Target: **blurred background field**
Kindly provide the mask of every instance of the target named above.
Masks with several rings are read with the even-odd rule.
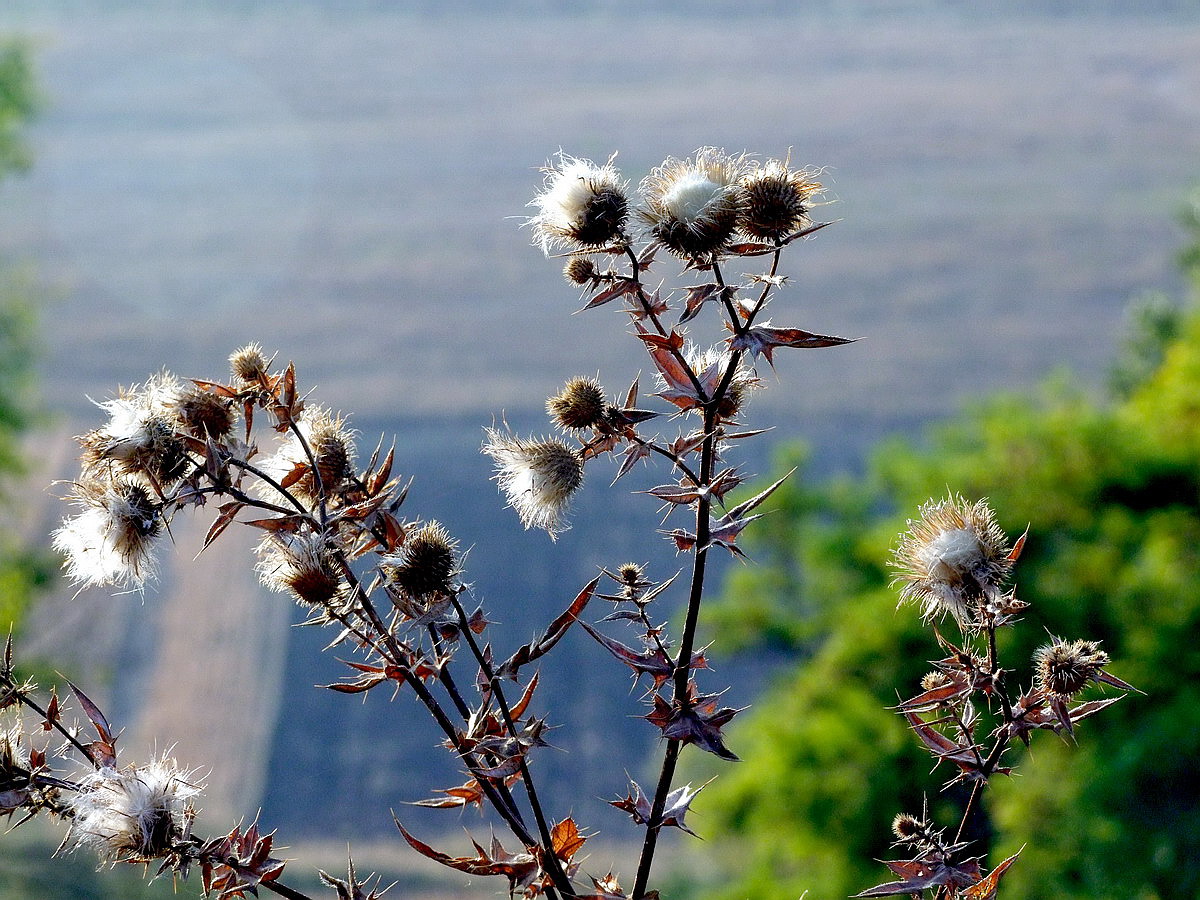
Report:
[[[368,452],[380,435],[397,435],[399,469],[414,476],[411,514],[441,519],[470,550],[468,576],[498,622],[492,640],[521,643],[601,567],[636,558],[667,574],[677,566],[671,546],[644,538],[658,523],[653,502],[607,486],[597,466],[559,543],[522,531],[491,485],[480,430],[502,415],[517,430],[546,431],[542,401],[573,374],[596,374],[615,393],[648,366],[615,308],[574,315],[578,297],[518,226],[554,152],[616,161],[634,181],[665,157],[712,144],[822,167],[833,225],[793,252],[776,322],[863,340],[816,354],[781,355],[748,420],[776,426],[747,469],[766,474],[772,447],[801,438],[811,446],[810,477],[860,471],[874,441],[952,417],[967,399],[999,388],[1025,394],[1055,369],[1071,368],[1086,393],[1101,394],[1131,298],[1153,287],[1180,293],[1178,211],[1200,171],[1200,10],[1193,4],[1016,3],[1000,8],[941,3],[603,3],[567,10],[558,4],[299,2],[169,3],[10,0],[0,7],[0,30],[27,43],[43,106],[27,133],[34,168],[0,184],[0,250],[10,279],[37,302],[39,426],[28,441],[34,471],[15,486],[10,528],[37,548],[62,514],[51,480],[72,477],[72,436],[98,421],[95,401],[164,367],[184,376],[222,376],[228,352],[252,339],[294,361],[318,401],[350,414]],[[290,842],[378,841],[393,830],[388,810],[459,777],[408,700],[355,702],[311,689],[342,674],[319,634],[285,627],[299,613],[255,586],[246,541],[230,540],[191,562],[207,523],[174,527],[178,548],[145,598],[53,587],[28,616],[18,649],[95,688],[134,755],[171,743],[185,763],[211,768],[206,814],[216,823],[257,813]],[[579,683],[569,673],[597,649],[571,634],[539,698],[562,726],[539,764],[591,797],[612,798],[645,769],[653,742],[616,664]],[[765,644],[737,659],[722,659],[719,622],[714,624],[716,677],[737,707],[753,702],[769,671],[798,651]],[[619,844],[625,825],[599,804],[574,813]],[[420,828],[455,831],[459,822],[411,813]]]

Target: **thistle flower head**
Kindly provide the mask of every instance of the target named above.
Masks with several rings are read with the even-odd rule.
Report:
[[[269,361],[264,354],[261,347],[258,343],[250,343],[231,354],[229,360],[232,376],[244,384],[260,384],[268,374]]]
[[[745,191],[745,210],[741,225],[741,230],[752,237],[771,241],[778,240],[811,224],[809,216],[813,196],[821,190],[821,184],[813,179],[814,172],[805,170],[797,171],[790,170],[788,161],[771,159],[755,166],[743,176],[741,183]]]
[[[337,492],[353,474],[356,455],[355,434],[348,426],[344,419],[319,406],[305,408],[295,425],[300,434],[289,431],[274,454],[262,461],[260,468],[277,483],[289,481],[288,489],[301,502],[316,503],[319,494],[317,480],[314,476],[306,446],[311,453],[320,477],[320,487],[328,498]],[[278,500],[276,492],[270,485],[261,484],[256,489],[264,499]],[[304,467],[304,473],[293,481],[292,476],[297,467]]]
[[[141,384],[119,391],[118,396],[98,404],[110,416],[106,425],[78,438],[83,450],[82,458],[85,470],[95,471],[103,467],[110,467],[123,474],[148,478],[152,484],[165,486],[175,482],[185,474],[189,459],[186,446],[177,433],[178,421],[176,411],[181,388],[174,376],[164,373]]]
[[[607,406],[603,387],[594,379],[583,377],[577,377],[569,380],[564,386],[560,393],[548,399],[546,405],[547,411],[558,426],[565,430],[583,429],[596,425],[602,420]]]
[[[740,222],[745,204],[745,191],[740,182],[745,166],[744,156],[733,157],[716,148],[707,147],[699,149],[693,159],[680,160],[672,157],[656,168],[641,182],[639,189],[643,202],[639,215],[650,227],[652,234],[670,251],[684,257],[710,256],[719,253],[728,247]]]
[[[1109,660],[1108,654],[1101,650],[1096,642],[1079,640],[1069,643],[1055,638],[1051,643],[1038,648],[1034,653],[1035,677],[1039,688],[1051,696],[1065,700],[1080,692],[1095,680]]]
[[[494,459],[498,485],[508,498],[508,505],[516,510],[525,528],[538,527],[546,530],[552,540],[569,527],[565,520],[571,496],[583,481],[583,460],[579,451],[556,439],[522,439],[490,427],[486,431],[488,439],[482,450]]]
[[[646,578],[643,566],[632,562],[627,562],[620,565],[612,576],[621,586],[621,592],[620,599],[638,602],[646,591],[653,583]]]
[[[73,814],[69,840],[73,848],[84,847],[96,851],[104,863],[144,861],[165,856],[183,834],[183,817],[189,801],[202,790],[195,782],[195,772],[181,770],[173,759],[163,757],[140,767],[121,769],[106,767],[90,773],[82,779],[79,790],[66,799]]]
[[[706,347],[687,345],[684,350],[685,360],[710,396],[715,392],[732,360],[732,355],[725,346],[717,345]],[[738,365],[729,381],[718,409],[718,415],[721,420],[732,420],[743,410],[752,392],[759,387],[759,380],[749,366],[739,358]]]
[[[572,258],[564,265],[563,274],[568,282],[580,286],[591,284],[597,281],[597,269],[593,261],[585,257],[577,256]]]
[[[926,833],[928,826],[924,821],[909,813],[899,813],[894,818],[891,826],[893,833],[899,841],[906,842],[917,839]]]
[[[557,165],[546,166],[543,190],[529,203],[539,211],[527,221],[533,228],[533,242],[548,254],[558,245],[573,249],[600,249],[619,239],[627,218],[626,184],[610,161],[602,166],[585,159],[579,159],[560,153]]]
[[[393,586],[407,596],[416,597],[452,593],[453,581],[458,572],[456,553],[457,543],[440,523],[432,521],[407,535],[399,552],[380,557],[380,565],[389,586]]]
[[[196,384],[181,387],[175,399],[174,408],[180,427],[189,434],[199,439],[224,437],[231,431],[237,419],[230,401]]]
[[[974,626],[980,603],[995,596],[1012,567],[1005,535],[996,522],[994,513],[983,499],[973,504],[953,495],[943,500],[929,501],[921,507],[919,521],[909,520],[907,533],[903,534],[893,554],[892,564],[896,572],[893,583],[901,586],[900,601],[920,604],[922,617],[927,621],[948,613],[964,628]]]
[[[261,582],[272,590],[292,594],[296,600],[306,605],[322,607],[328,606],[342,591],[344,583],[332,549],[323,535],[310,531],[268,533],[257,549],[258,559],[257,570]]]
[[[66,519],[52,535],[53,548],[64,555],[63,567],[72,583],[84,585],[109,585],[140,588],[153,574],[152,552],[163,527],[160,509],[145,487],[134,481],[122,478],[112,480],[97,478],[75,484],[74,499],[84,509],[80,514]]]

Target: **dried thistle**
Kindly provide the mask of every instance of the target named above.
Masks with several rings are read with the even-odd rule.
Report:
[[[745,170],[744,156],[731,156],[718,148],[706,147],[696,151],[694,159],[669,158],[642,181],[638,189],[644,202],[638,213],[650,228],[652,235],[670,251],[686,258],[714,256],[727,249],[741,220],[746,196],[740,180]]]
[[[247,385],[258,385],[265,381],[268,375],[269,360],[264,355],[261,346],[257,343],[251,343],[235,351],[229,358],[231,372],[235,379]]]
[[[1109,661],[1108,654],[1101,650],[1095,642],[1079,640],[1069,643],[1055,638],[1052,643],[1040,647],[1034,652],[1035,675],[1038,687],[1052,697],[1065,701],[1081,691],[1098,678],[1102,669]]]
[[[745,210],[740,229],[751,237],[775,242],[810,225],[809,213],[813,196],[821,190],[821,184],[812,179],[814,173],[807,170],[794,171],[789,169],[789,161],[770,159],[754,168],[743,176],[741,183],[745,191]]]
[[[583,460],[579,451],[556,439],[522,439],[490,427],[486,431],[488,439],[482,451],[495,459],[496,474],[495,478],[508,500],[509,505],[517,511],[525,528],[536,527],[545,529],[553,541],[568,526],[565,519],[571,496],[583,481]]]
[[[379,563],[388,584],[410,598],[453,593],[453,581],[458,572],[456,556],[457,541],[452,540],[447,530],[439,522],[431,521],[407,536],[399,552],[380,557]]]
[[[90,773],[81,780],[78,791],[68,797],[67,803],[73,814],[68,842],[72,848],[84,847],[96,851],[104,863],[138,862],[162,857],[171,851],[183,832],[183,817],[190,800],[201,792],[194,771],[181,770],[173,759],[162,757],[143,766],[124,769],[105,767]]]
[[[181,388],[175,398],[174,409],[180,427],[195,438],[222,438],[232,430],[237,418],[230,401],[203,387],[193,384]]]
[[[565,430],[575,430],[589,428],[599,423],[603,418],[607,406],[603,388],[596,379],[577,377],[570,380],[566,383],[560,393],[548,399],[546,405],[547,411],[558,426]]]
[[[578,286],[598,284],[598,271],[593,261],[585,257],[577,256],[572,258],[564,265],[563,274],[567,281]]]
[[[538,213],[527,221],[533,230],[535,245],[540,246],[547,255],[556,247],[565,246],[571,249],[599,249],[620,241],[628,214],[627,187],[610,160],[601,167],[586,159],[579,159],[560,153],[557,165],[546,166],[543,190],[528,205],[538,208]]]
[[[74,486],[74,500],[85,509],[79,515],[65,519],[61,527],[52,534],[53,548],[64,555],[63,567],[72,583],[87,585],[109,585],[140,588],[153,574],[152,552],[163,527],[160,508],[145,487],[129,479],[119,478],[111,480],[97,478],[81,481]]]
[[[109,421],[100,428],[79,437],[85,471],[97,472],[104,468],[110,468],[127,475],[145,478],[153,486],[168,486],[185,475],[189,461],[186,446],[177,433],[177,410],[180,386],[174,376],[164,373],[142,384],[120,390],[117,397],[97,404],[109,414]]]
[[[257,569],[261,583],[273,590],[292,593],[298,601],[311,606],[327,606],[342,591],[343,581],[333,550],[323,535],[309,531],[289,532],[269,532],[257,548],[259,559]]]
[[[908,521],[908,529],[893,552],[892,564],[896,572],[893,583],[901,586],[901,601],[920,604],[922,618],[927,621],[949,613],[963,629],[977,625],[976,612],[981,602],[992,598],[1001,587],[1012,567],[1006,536],[996,523],[994,514],[983,499],[971,505],[960,496],[952,495],[943,500],[926,502],[920,509],[921,519]]]

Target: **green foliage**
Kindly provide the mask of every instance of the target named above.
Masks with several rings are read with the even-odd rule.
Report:
[[[9,173],[24,171],[32,164],[32,157],[23,136],[23,129],[28,121],[35,113],[39,104],[39,97],[27,46],[18,41],[8,40],[0,43],[0,178]]]
[[[31,426],[35,416],[31,382],[35,347],[35,313],[31,302],[32,284],[7,265],[0,266],[0,503],[11,505],[11,480],[22,472],[21,438]],[[29,55],[23,43],[11,41],[0,44],[0,182],[10,174],[26,170],[32,161],[21,131],[35,111],[38,101]],[[21,547],[11,528],[0,531],[0,631],[6,631],[19,623],[35,588],[48,578],[47,564]]]
[[[744,646],[787,647],[803,660],[735,723],[729,742],[746,763],[708,788],[696,803],[697,819],[735,843],[737,878],[704,887],[705,895],[729,898],[851,894],[887,878],[875,860],[888,854],[890,818],[899,811],[920,812],[923,792],[943,826],[958,820],[939,789],[949,770],[927,775],[929,759],[888,706],[911,693],[939,649],[911,608],[896,610],[885,564],[893,542],[922,502],[953,490],[971,498],[988,497],[1010,537],[1030,528],[1028,544],[1016,572],[1019,597],[1032,604],[1022,625],[1004,633],[1000,653],[1021,685],[1029,684],[1031,654],[1048,636],[1102,640],[1114,673],[1149,693],[1130,697],[1080,726],[1076,747],[1048,733],[1035,734],[1032,751],[1011,754],[1017,777],[993,779],[985,802],[994,836],[990,864],[1025,846],[1002,886],[1006,898],[1191,898],[1200,894],[1200,780],[1195,763],[1200,757],[1200,406],[1200,303],[1193,303],[1170,327],[1133,335],[1141,367],[1110,403],[1100,403],[1062,377],[1028,397],[996,397],[933,432],[920,449],[896,441],[878,450],[863,480],[816,487],[794,484],[777,495],[769,529],[760,529],[750,554],[763,563],[735,573],[714,620],[735,632]]]

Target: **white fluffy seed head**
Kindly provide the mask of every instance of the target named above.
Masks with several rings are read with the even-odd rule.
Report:
[[[486,431],[488,439],[482,451],[495,459],[495,478],[508,500],[508,504],[516,510],[525,528],[536,527],[546,530],[552,540],[569,527],[566,518],[571,496],[583,481],[583,460],[579,451],[556,439],[522,439],[490,427]]]
[[[113,480],[95,479],[75,484],[74,499],[84,509],[80,514],[66,519],[52,535],[52,547],[64,556],[63,567],[72,583],[88,586],[142,587],[154,574],[153,550],[162,531],[162,522],[157,505],[143,485],[122,478]]]
[[[921,519],[908,522],[908,531],[902,535],[893,553],[892,564],[897,573],[892,582],[901,587],[900,602],[914,602],[920,606],[922,617],[927,620],[949,614],[965,629],[977,624],[977,611],[998,594],[1012,567],[1005,536],[985,500],[970,504],[960,496],[951,495],[943,500],[926,502],[921,508]]]
[[[66,798],[73,815],[68,844],[73,848],[86,848],[95,851],[104,863],[145,861],[166,855],[182,833],[183,816],[188,803],[202,791],[194,771],[181,770],[173,759],[162,757],[143,766],[120,769],[105,767],[90,773],[81,780],[79,790]]]
[[[745,167],[745,156],[731,156],[716,148],[706,147],[697,151],[693,159],[669,158],[646,177],[638,188],[644,202],[638,214],[650,227],[652,234],[669,250],[683,257],[711,256],[725,250],[730,244],[741,218],[745,203],[745,192],[739,181]]]
[[[627,218],[627,185],[610,161],[602,166],[585,159],[579,159],[560,153],[557,165],[546,166],[543,189],[529,204],[539,211],[526,222],[533,228],[534,243],[548,254],[556,247],[563,246],[573,249],[601,248],[618,240]]]

